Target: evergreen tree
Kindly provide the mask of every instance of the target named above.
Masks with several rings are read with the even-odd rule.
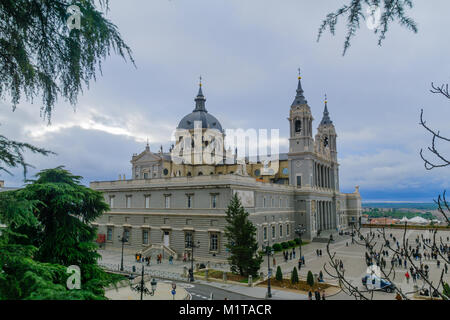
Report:
[[[262,261],[263,257],[257,253],[258,247],[258,243],[256,239],[256,228],[248,218],[249,214],[245,211],[237,194],[235,193],[232,198],[226,212],[227,216],[226,218],[227,224],[225,228],[225,235],[227,239],[226,247],[230,250],[229,264],[232,272],[245,276],[251,275],[256,277]]]
[[[314,285],[314,279],[313,275],[311,271],[308,271],[307,276],[307,284],[311,287],[315,286]]]
[[[296,284],[300,281],[299,280],[297,269],[298,268],[294,267],[292,272],[291,275],[291,282],[292,284]]]
[[[1,230],[0,243],[0,299],[104,299],[104,287],[120,279],[104,272],[97,264],[98,256],[95,243],[96,231],[90,224],[93,220],[104,212],[108,207],[101,194],[80,184],[81,177],[75,176],[62,168],[43,170],[37,175],[38,179],[20,190],[0,193],[0,223],[6,226]],[[65,269],[70,265],[80,266],[81,276],[81,290],[66,290],[66,282],[68,275]]]
[[[108,0],[85,0],[81,1],[63,0],[48,0],[44,1],[28,0],[7,0],[0,3],[0,97],[10,97],[13,110],[23,97],[31,101],[38,95],[42,96],[41,114],[50,120],[51,114],[58,97],[62,97],[74,105],[80,92],[92,79],[96,80],[96,71],[101,70],[101,62],[113,52],[133,61],[130,49],[122,39],[115,25],[104,16],[108,9]],[[79,28],[69,28],[68,21],[74,12],[68,10],[71,5],[76,5],[80,12]]]
[[[276,279],[277,281],[281,281],[283,280],[283,276],[282,271],[279,265],[277,268],[276,275]]]

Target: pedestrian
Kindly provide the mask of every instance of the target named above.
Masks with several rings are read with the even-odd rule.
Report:
[[[326,300],[325,297],[325,292],[326,291],[322,290],[322,300]]]
[[[448,272],[448,267],[446,263],[444,265],[445,274],[449,273]]]
[[[320,300],[321,298],[320,293],[317,288],[315,291],[315,300]]]
[[[311,300],[312,300],[312,292],[310,289],[308,292],[308,299]]]
[[[299,257],[298,262],[298,268],[300,271],[301,267],[301,260]]]
[[[408,285],[409,283],[409,281],[410,275],[408,271],[405,273],[405,277],[406,279]]]

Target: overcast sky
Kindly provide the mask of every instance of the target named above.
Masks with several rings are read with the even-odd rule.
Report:
[[[426,172],[418,152],[430,144],[430,137],[419,124],[420,108],[424,109],[428,124],[449,135],[450,103],[443,98],[429,92],[431,82],[444,83],[450,80],[450,44],[446,30],[450,29],[450,21],[445,14],[450,11],[450,2],[445,0],[419,1],[409,13],[419,24],[419,33],[415,34],[396,25],[392,26],[382,47],[377,46],[377,37],[363,24],[346,56],[342,56],[345,27],[341,20],[336,37],[325,34],[320,42],[316,42],[318,28],[325,15],[347,1],[269,0],[177,0],[127,1],[111,0],[108,16],[118,27],[123,37],[132,49],[137,68],[114,55],[103,64],[103,74],[80,98],[75,110],[62,100],[57,103],[50,126],[40,116],[40,100],[32,104],[23,102],[13,113],[7,100],[0,102],[0,133],[9,138],[48,148],[59,155],[46,157],[27,155],[27,160],[36,166],[36,170],[64,165],[73,172],[84,177],[84,184],[96,180],[113,180],[123,173],[130,177],[132,154],[142,152],[148,137],[152,151],[156,151],[161,144],[168,150],[171,134],[182,117],[193,110],[199,75],[203,77],[203,87],[208,111],[220,120],[224,128],[280,129],[282,153],[287,151],[289,109],[294,97],[297,83],[297,68],[301,67],[305,94],[315,119],[313,125],[316,129],[322,117],[324,93],[328,94],[328,108],[337,131],[341,190],[351,193],[358,184],[364,200],[391,200],[430,201],[449,186],[450,170],[445,168]],[[0,177],[9,187],[23,184],[21,170],[14,170],[14,177],[3,173]]]

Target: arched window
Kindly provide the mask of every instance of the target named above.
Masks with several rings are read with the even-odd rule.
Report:
[[[202,176],[204,174],[200,171],[198,174],[198,176]]]
[[[187,175],[188,176],[190,177],[191,176],[191,172],[188,172]]]
[[[295,120],[295,131],[296,133],[300,133],[301,131],[301,121],[299,120]]]

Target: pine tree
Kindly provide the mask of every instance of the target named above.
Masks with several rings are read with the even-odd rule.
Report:
[[[307,276],[307,284],[311,287],[315,286],[314,285],[314,279],[313,275],[311,271],[308,271]]]
[[[282,271],[279,265],[277,268],[276,275],[276,279],[277,281],[281,281],[283,280],[283,276]]]
[[[38,179],[33,181],[23,189],[0,193],[0,224],[5,225],[0,234],[0,300],[11,299],[15,300],[26,299],[104,299],[104,288],[119,279],[104,272],[97,264],[98,255],[94,241],[96,237],[96,229],[89,224],[109,208],[101,194],[80,184],[81,177],[75,176],[62,168],[43,170],[37,175]],[[81,276],[81,290],[66,290],[66,282],[68,275],[65,269],[70,265],[80,266]]]
[[[243,207],[237,194],[235,193],[232,198],[226,212],[227,216],[226,218],[227,224],[225,228],[225,235],[227,239],[226,247],[230,250],[230,256],[228,260],[230,264],[230,268],[232,272],[245,276],[251,275],[255,277],[257,274],[263,259],[263,257],[257,254],[258,248],[258,243],[256,239],[256,227],[248,220],[249,215]]]
[[[292,284],[296,284],[300,281],[299,280],[297,269],[298,268],[294,267],[292,272],[291,275],[291,282]]]

